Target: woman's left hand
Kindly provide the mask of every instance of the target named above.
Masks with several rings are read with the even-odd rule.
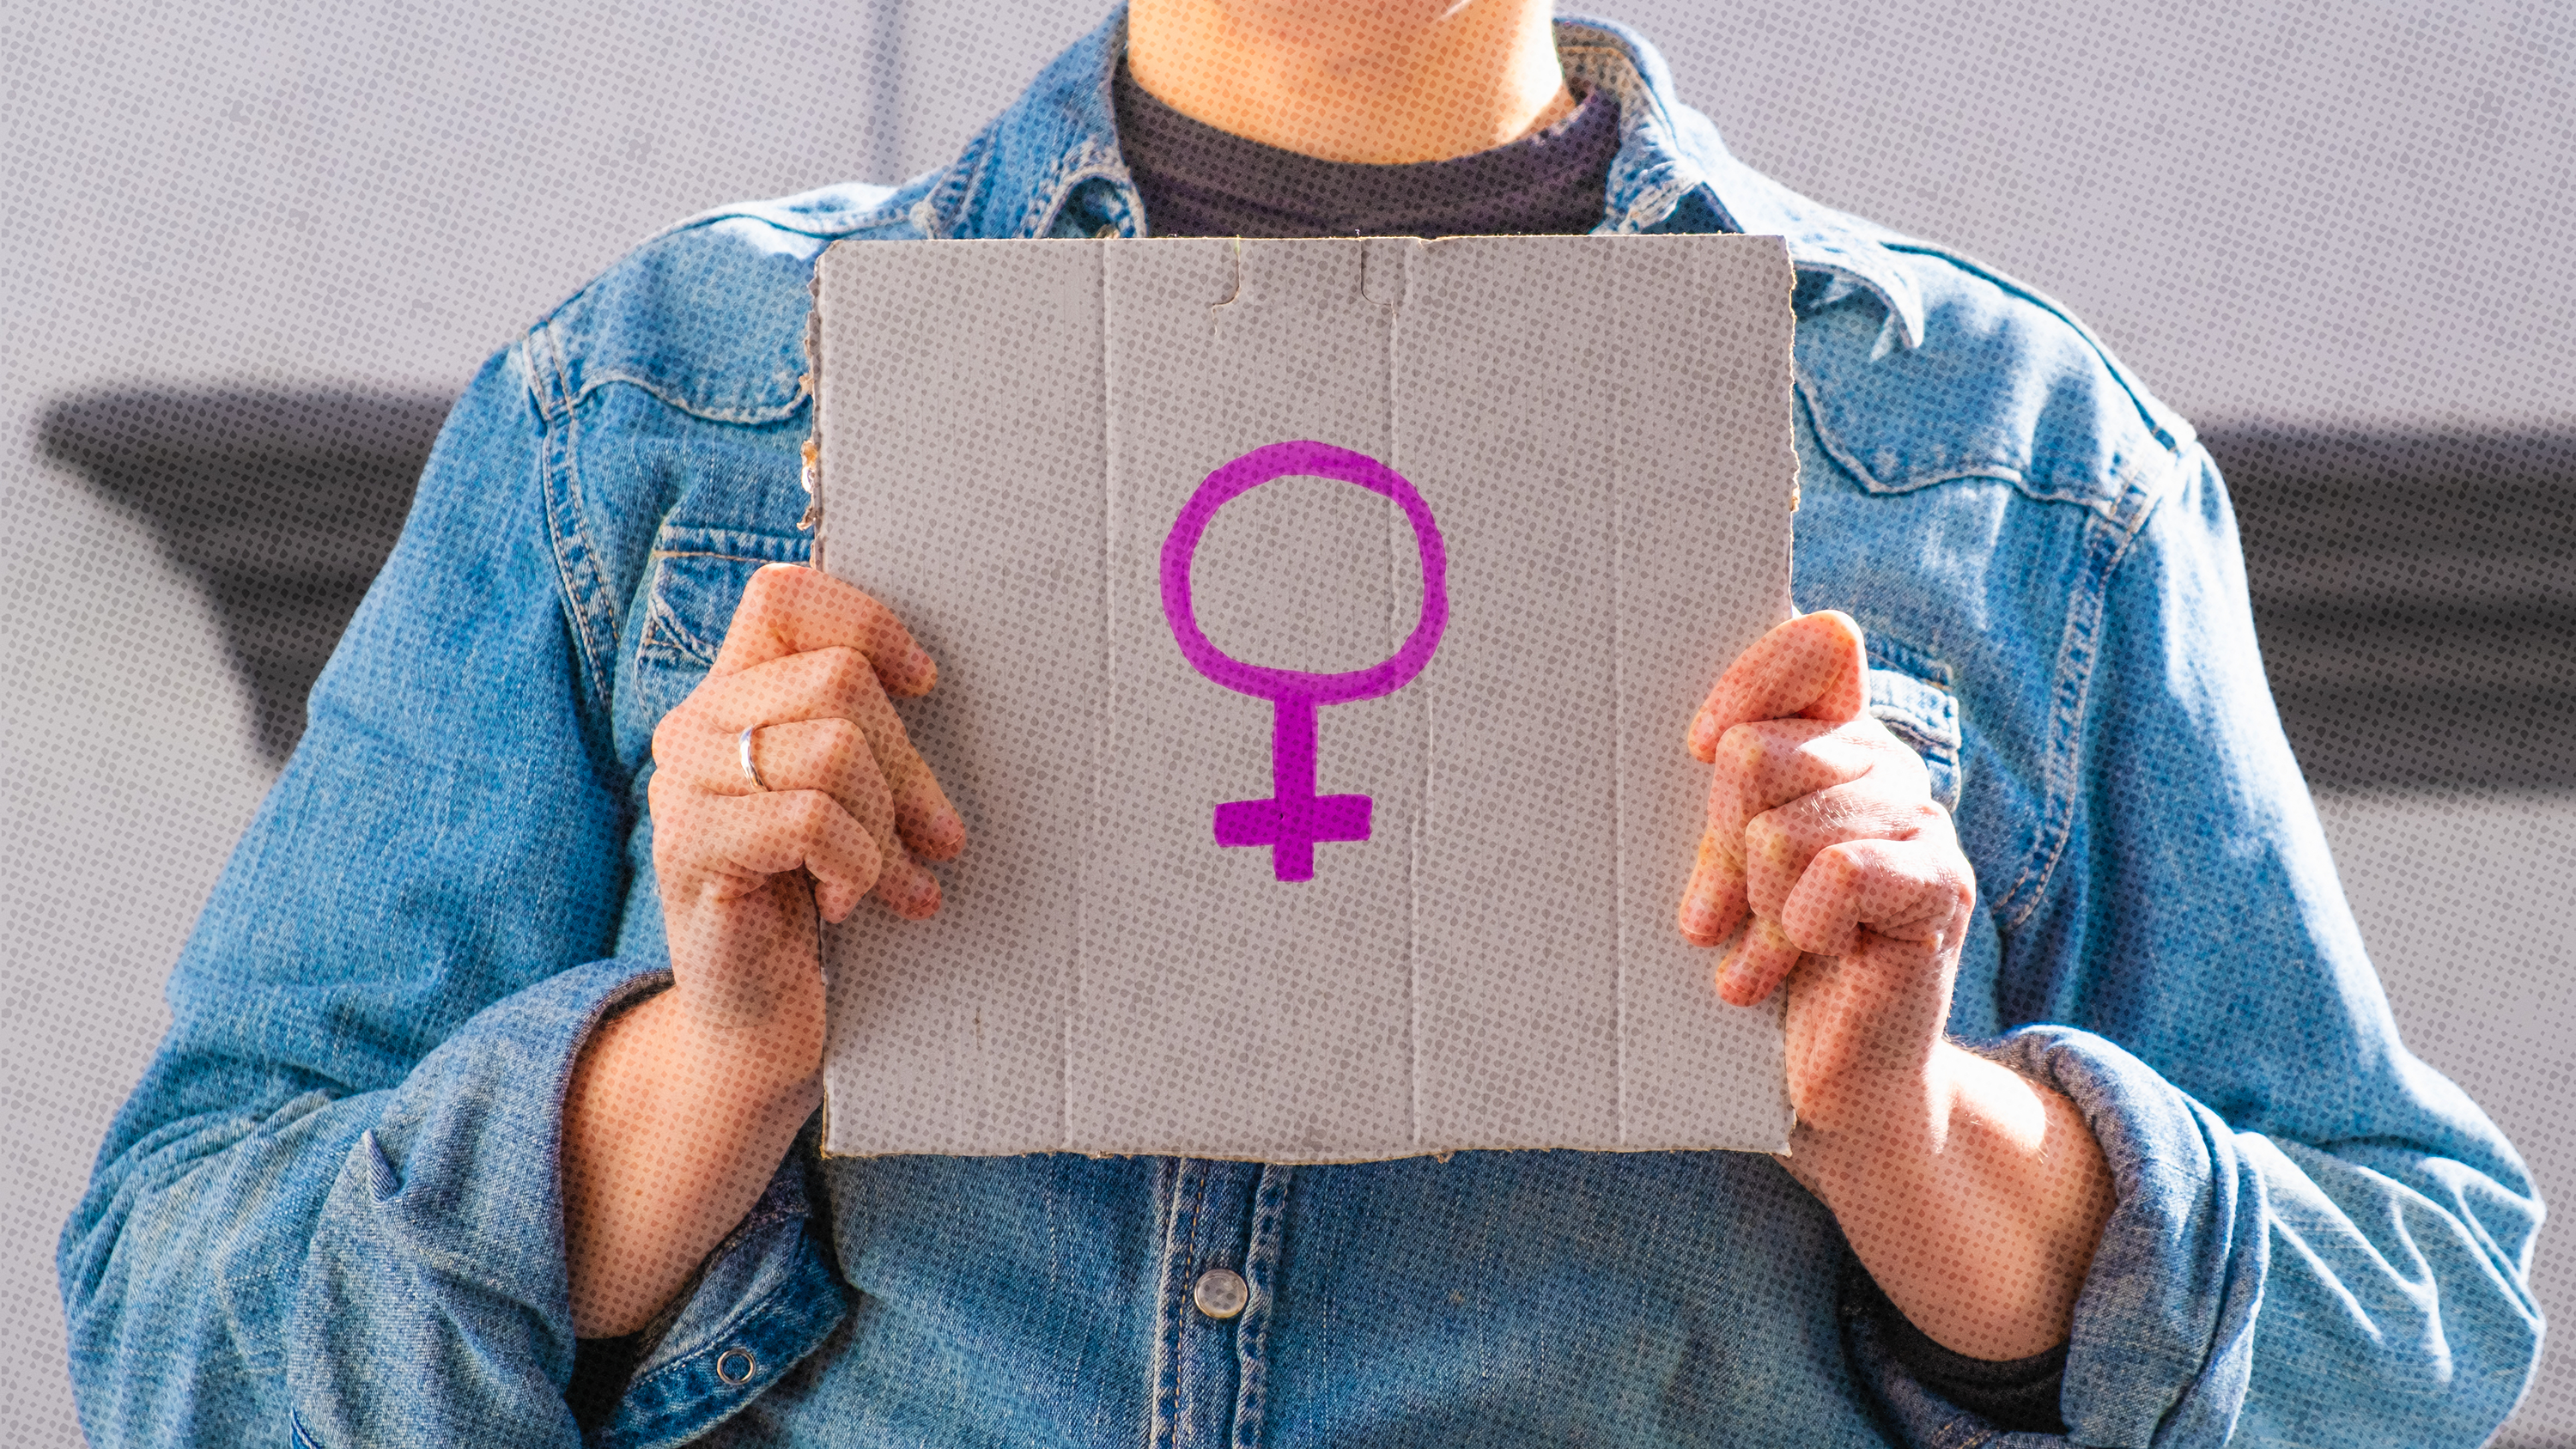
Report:
[[[1714,766],[1698,863],[1678,913],[1680,929],[1696,944],[1717,945],[1743,927],[1742,940],[1716,969],[1716,990],[1731,1004],[1753,1006],[1787,982],[1791,1097],[1801,1122],[1829,1129],[1865,1107],[1888,1071],[1922,1071],[1942,1040],[1959,953],[1975,900],[1974,875],[1918,756],[1862,710],[1866,662],[1859,628],[1846,614],[1808,614],[1777,627],[1737,659],[1715,686],[1690,728],[1689,748]]]

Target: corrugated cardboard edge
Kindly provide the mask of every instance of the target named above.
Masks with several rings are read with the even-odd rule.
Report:
[[[820,468],[823,436],[822,401],[822,298],[825,269],[819,261],[809,285],[809,314],[805,331],[806,370],[799,384],[810,404],[809,432],[801,450],[801,481],[809,501],[798,527],[813,534],[808,567],[824,571],[823,497]]]
[[[801,448],[801,480],[809,501],[798,528],[812,532],[808,566],[819,572],[826,568],[821,453],[823,434],[822,332],[825,265],[832,248],[827,246],[809,281],[809,310],[804,339],[806,370],[800,383],[809,405],[809,433]],[[827,1149],[834,1115],[828,1067],[828,1005],[827,1009],[825,1061],[818,1063],[817,1075],[821,1085],[820,1130],[814,1134],[818,1156],[833,1156]],[[826,960],[828,944],[818,905],[815,913],[816,969],[824,979],[827,1002],[830,988]]]
[[[1803,403],[1798,390],[1795,351],[1797,320],[1795,301],[1797,278],[1795,263],[1788,254],[1787,238],[1779,238],[1790,316],[1790,336],[1781,383],[1786,393],[1790,483],[1788,512],[1794,516],[1802,505],[1803,469],[1797,446],[1797,416]],[[1781,1021],[1784,1052],[1782,1092],[1787,1111],[1782,1141],[1773,1154],[1784,1158],[1794,1156],[1793,1146],[1797,1124],[1796,1108],[1786,1075],[1786,1012],[1788,991],[1785,977],[1772,999]],[[1780,602],[1784,617],[1794,619],[1801,613],[1795,602],[1795,518],[1784,539],[1786,596]],[[1750,918],[1734,937],[1712,950],[1712,991],[1714,987],[1714,964],[1724,959],[1722,953],[1733,949],[1751,923]]]

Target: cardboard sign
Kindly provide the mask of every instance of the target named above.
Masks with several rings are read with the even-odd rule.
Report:
[[[1790,1126],[1778,1008],[1730,1009],[1713,994],[1714,954],[1685,944],[1672,922],[1703,825],[1708,773],[1683,748],[1689,720],[1723,666],[1790,611],[1792,268],[1777,237],[1684,236],[1244,241],[1201,239],[838,244],[820,262],[814,340],[824,563],[895,609],[942,668],[935,692],[900,709],[970,832],[934,921],[902,922],[872,902],[828,935],[830,1153],[1160,1153],[1274,1161],[1368,1160],[1470,1148],[1781,1149]]]

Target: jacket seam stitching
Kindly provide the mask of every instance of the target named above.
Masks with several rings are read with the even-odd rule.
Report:
[[[1796,373],[1794,384],[1805,406],[1817,443],[1835,462],[1878,494],[1889,495],[1912,492],[1967,479],[1986,479],[2007,483],[2035,503],[2062,504],[2084,509],[2116,527],[2121,526],[2139,485],[2134,464],[2105,471],[2103,481],[2116,485],[2119,491],[2110,500],[2042,492],[2026,471],[1998,463],[1960,467],[1890,480],[1863,463],[1825,422],[1825,412],[1817,395],[1821,385],[1803,368]],[[2179,458],[2181,448],[2166,457]]]
[[[675,559],[701,559],[762,565],[789,561],[714,550],[675,550],[653,549],[647,558],[656,575],[645,591],[644,624],[638,645],[638,659],[666,656],[704,668],[712,667],[715,652],[704,646],[677,611],[668,604],[659,585],[659,565]],[[791,543],[805,542],[782,535],[770,535]]]
[[[704,558],[725,561],[767,564],[780,561],[753,556],[708,550],[654,550],[650,556],[656,560],[691,558]]]
[[[1268,1345],[1285,1208],[1293,1167],[1271,1164],[1254,1169],[1253,1197],[1254,1215],[1243,1268],[1247,1281],[1255,1284],[1256,1301],[1246,1310],[1237,1349],[1239,1385],[1232,1439],[1234,1449],[1257,1449],[1262,1440],[1267,1403]]]
[[[673,662],[702,669],[712,669],[715,653],[704,645],[655,589],[646,606],[645,623],[638,649],[639,658],[673,656]]]
[[[588,298],[599,284],[594,280],[556,306],[539,321],[534,331],[550,334],[550,349],[557,353],[556,367],[564,379],[557,387],[566,406],[578,403],[599,387],[617,381],[636,386],[683,412],[719,421],[753,423],[780,420],[793,415],[802,403],[802,396],[764,409],[711,409],[694,406],[660,385],[620,369],[586,377],[577,388],[569,384],[569,372],[552,337],[565,313]],[[751,220],[784,232],[830,242],[907,221],[920,199],[898,206],[893,203],[924,178],[916,178],[891,192],[886,204],[848,217],[845,225],[801,227],[760,211],[755,205],[730,205],[675,222],[647,236],[634,250],[639,251],[671,238],[729,220]],[[522,365],[533,391],[540,389],[533,365]]]
[[[2079,751],[2073,739],[2079,734],[2083,708],[2088,698],[2093,643],[2098,636],[2099,608],[2106,572],[2098,562],[2103,542],[2098,524],[2087,524],[2084,541],[2085,571],[2070,602],[2057,653],[2043,772],[2046,791],[2031,846],[2014,881],[1995,904],[1996,919],[2007,930],[2020,927],[2035,908],[2071,834],[2075,777],[2080,771]]]
[[[1095,154],[1094,148],[1086,146],[1035,192],[1038,199],[1024,211],[1014,230],[1021,238],[1044,238],[1081,187],[1091,180],[1106,180],[1122,190],[1133,185],[1132,174],[1123,164],[1113,165]]]
[[[917,201],[898,208],[891,204],[893,197],[899,196],[914,183],[909,181],[891,193],[888,205],[861,213],[847,225],[809,228],[791,224],[758,209],[758,204],[730,204],[671,223],[645,236],[630,249],[628,256],[676,236],[728,220],[747,218],[783,231],[820,240],[836,240],[864,231],[898,224],[908,219]],[[549,327],[569,309],[589,296],[599,283],[597,277],[559,303],[539,320],[538,327]]]
[[[782,1290],[772,1290],[748,1301],[737,1303],[729,1314],[673,1350],[660,1364],[639,1371],[629,1382],[632,1388],[674,1376],[711,1353],[719,1355],[736,1345],[755,1324],[777,1311]],[[661,1325],[661,1338],[649,1344],[644,1352],[648,1360],[665,1348],[682,1312],[692,1303],[715,1265],[741,1250],[751,1235],[790,1221],[803,1222],[793,1214],[773,1211],[763,1218],[757,1206],[702,1258],[689,1279],[675,1292],[665,1309],[672,1321]]]
[[[748,219],[792,233],[820,239],[836,238],[905,220],[911,205],[893,206],[891,198],[901,196],[910,182],[891,189],[888,203],[858,213],[838,212],[832,214],[837,220],[831,225],[802,226],[782,219],[777,215],[761,210],[758,203],[727,205],[677,221],[646,237],[640,246],[729,220]]]
[[[954,234],[958,213],[972,189],[986,156],[993,147],[992,124],[971,138],[958,158],[925,192],[908,214],[917,218],[925,214],[936,225],[924,224],[922,229],[928,239],[943,239]]]
[[[1996,919],[2006,930],[2020,928],[2038,908],[2070,838],[2079,799],[2084,750],[2083,730],[2105,619],[2110,582],[2132,548],[2158,496],[2133,477],[2109,517],[2098,511],[2085,532],[2086,575],[2071,601],[2059,651],[2045,775],[2047,793],[2036,838],[2014,883],[1995,904]],[[2130,500],[2138,500],[2133,515]]]
[[[587,375],[577,390],[567,385],[565,390],[570,403],[584,401],[593,393],[612,384],[635,387],[674,409],[693,416],[729,424],[759,425],[784,421],[795,416],[806,404],[806,399],[800,395],[782,404],[772,404],[757,408],[715,408],[697,405],[666,386],[620,369]]]
[[[1185,1158],[1172,1165],[1171,1210],[1160,1254],[1154,1372],[1154,1398],[1147,1425],[1148,1449],[1161,1449],[1176,1433],[1179,1339],[1182,1332],[1180,1300],[1183,1291],[1180,1274],[1183,1222],[1191,1210],[1184,1197],[1189,1188],[1190,1163]]]
[[[606,608],[611,625],[610,638],[615,636],[613,608],[585,597],[594,587],[588,544],[579,515],[578,412],[569,398],[568,377],[556,330],[550,323],[538,330],[545,338],[552,369],[554,391],[568,398],[558,417],[550,417],[540,458],[541,503],[557,578],[596,705],[604,711],[611,708],[613,692],[606,671],[606,654],[595,634],[596,614]]]
[[[2137,415],[2168,454],[2178,454],[2193,433],[2186,423],[2170,429],[2143,389],[2089,327],[2052,298],[2013,277],[1948,247],[1912,238],[1886,238],[1876,243],[1886,250],[1934,257],[1956,266],[2042,308],[2077,333],[2127,395]]]

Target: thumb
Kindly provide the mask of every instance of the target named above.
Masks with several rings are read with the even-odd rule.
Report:
[[[1776,626],[1740,655],[1718,680],[1692,722],[1687,743],[1693,755],[1705,763],[1713,760],[1716,741],[1735,725],[1764,720],[1798,717],[1838,724],[1859,717],[1863,707],[1866,663],[1863,632],[1848,614],[1830,610],[1802,615]]]

